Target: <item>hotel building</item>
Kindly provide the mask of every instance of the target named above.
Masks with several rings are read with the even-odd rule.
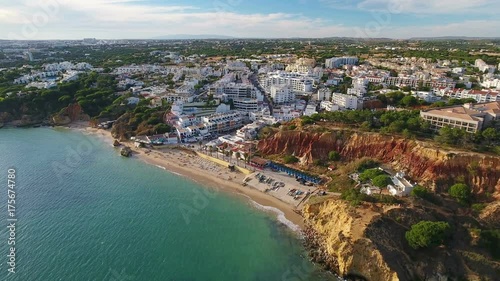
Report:
[[[461,106],[457,106],[421,111],[420,116],[431,124],[431,129],[436,130],[436,131],[447,126],[449,127],[463,129],[469,133],[474,133],[481,130],[492,121],[500,119],[500,102],[494,102],[479,104],[468,104]]]

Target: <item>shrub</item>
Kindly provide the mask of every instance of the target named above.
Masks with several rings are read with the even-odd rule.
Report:
[[[421,186],[417,185],[418,186],[415,186],[411,193],[411,196],[416,197],[422,198],[424,199],[428,197],[429,195],[429,193],[427,189]]]
[[[374,168],[378,166],[378,163],[375,161],[371,159],[365,159],[358,165],[357,170],[358,172],[362,172],[368,169]]]
[[[330,151],[328,155],[329,160],[333,161],[337,161],[340,160],[340,154],[336,151]]]
[[[383,175],[384,173],[384,172],[378,169],[369,169],[360,174],[359,179],[364,182],[369,181],[367,180],[372,180],[378,176]]]
[[[320,159],[315,159],[313,162],[314,165],[317,166],[325,166],[325,162],[324,162]]]
[[[292,155],[285,155],[283,159],[284,163],[289,164],[297,163],[299,160],[298,158]]]
[[[449,190],[449,194],[456,199],[457,199],[459,203],[466,204],[470,201],[471,193],[471,189],[467,185],[460,183],[452,186]]]
[[[388,185],[392,183],[392,181],[390,177],[386,175],[380,175],[376,177],[372,180],[373,185],[374,185],[380,188],[384,188]]]
[[[485,230],[481,231],[479,243],[479,245],[485,248],[490,250],[490,252],[494,259],[498,260],[499,258],[500,260],[500,232],[499,228],[494,230]]]
[[[343,200],[349,201],[351,204],[351,205],[355,206],[359,205],[362,201],[367,201],[368,199],[368,195],[361,193],[359,189],[353,189],[348,189],[342,192],[341,196],[339,197]]]
[[[481,213],[484,208],[486,208],[487,204],[483,203],[478,203],[476,204],[472,204],[471,208],[477,213]]]
[[[442,222],[422,221],[418,223],[413,225],[412,225],[410,230],[405,233],[405,237],[411,247],[415,249],[432,247],[437,246],[445,242],[445,239],[449,236],[451,228],[447,222]]]

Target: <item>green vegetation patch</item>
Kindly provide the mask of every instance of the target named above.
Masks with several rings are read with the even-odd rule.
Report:
[[[410,246],[415,249],[424,248],[428,248],[438,246],[444,243],[449,236],[451,231],[451,226],[446,222],[442,222],[422,221],[418,223],[413,225],[412,225],[410,230],[406,232],[405,237]]]

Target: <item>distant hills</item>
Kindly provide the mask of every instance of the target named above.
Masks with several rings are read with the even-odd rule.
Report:
[[[476,37],[458,36],[444,36],[440,37],[415,37],[408,39],[411,40],[422,40],[426,41],[439,40],[495,40],[500,39],[499,37]]]
[[[431,41],[448,40],[496,40],[500,39],[499,37],[478,37],[456,36],[429,37],[414,37],[407,39],[378,38],[367,38],[345,37],[334,37],[312,38],[293,37],[287,38],[278,38],[240,37],[236,37],[223,35],[203,34],[196,35],[186,34],[177,34],[173,35],[170,35],[155,37],[151,39],[156,40],[193,40],[214,39],[218,39],[222,40],[227,39],[268,39],[309,40],[333,40],[337,39],[344,40],[355,40],[378,41],[407,40]]]
[[[174,34],[176,35],[171,35],[161,36],[153,38],[151,39],[162,40],[184,40],[203,39],[235,39],[236,37],[220,35],[213,35],[209,34],[201,35],[179,34]]]

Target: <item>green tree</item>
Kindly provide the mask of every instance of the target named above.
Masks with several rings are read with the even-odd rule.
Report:
[[[421,186],[417,185],[418,186],[415,186],[411,193],[411,196],[416,197],[423,198],[427,198],[429,195],[429,193],[427,189]]]
[[[329,160],[333,161],[337,161],[340,160],[340,154],[336,151],[330,151],[328,155]]]
[[[388,185],[392,183],[392,181],[389,176],[385,175],[380,175],[376,177],[372,180],[373,185],[374,185],[380,188],[384,188]]]
[[[481,132],[482,137],[490,144],[491,144],[494,142],[498,142],[498,140],[500,137],[500,136],[496,129],[494,128],[488,128]]]
[[[283,157],[283,160],[285,164],[291,164],[296,163],[300,160],[298,158],[292,155],[287,155]]]
[[[445,242],[445,239],[449,236],[451,228],[447,222],[442,222],[422,221],[418,223],[413,225],[412,225],[410,230],[405,233],[405,237],[410,246],[415,249],[432,247],[437,246]]]
[[[418,105],[418,99],[410,95],[408,95],[401,99],[400,104],[405,107],[412,107]]]
[[[155,133],[158,134],[163,134],[171,131],[171,129],[169,125],[165,124],[161,123],[163,124],[157,124],[154,128]]]
[[[450,145],[456,145],[464,142],[465,140],[466,133],[464,130],[456,128],[446,127],[444,127],[439,130],[439,135],[436,136],[435,139],[438,142]]]
[[[359,189],[348,189],[343,191],[340,197],[343,200],[349,201],[351,204],[351,205],[355,206],[359,205],[362,201],[366,201],[368,199],[368,195],[361,193]]]
[[[359,177],[360,181],[365,182],[372,179],[376,178],[376,177],[384,174],[384,172],[377,168],[373,168],[375,169],[368,169],[361,173]]]
[[[461,183],[459,183],[450,187],[449,191],[448,192],[450,195],[456,199],[461,203],[465,204],[469,202],[470,200],[471,195],[471,191],[470,187],[465,184]]]

